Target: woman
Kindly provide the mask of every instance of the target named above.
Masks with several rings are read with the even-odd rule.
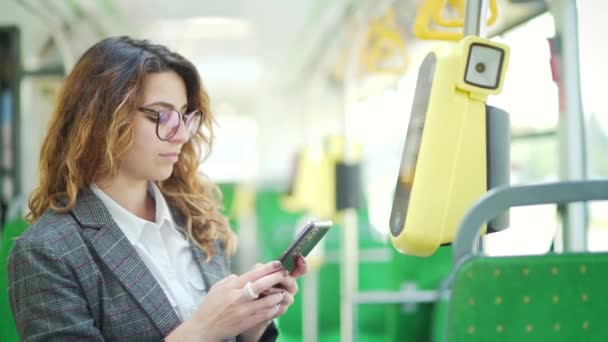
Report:
[[[290,276],[277,261],[261,265],[241,276],[229,275],[226,256],[234,250],[235,238],[220,210],[219,189],[197,173],[203,147],[210,152],[213,135],[209,101],[194,66],[184,58],[162,46],[125,37],[104,39],[84,53],[65,82],[41,151],[39,186],[30,198],[28,219],[34,224],[14,243],[9,260],[9,298],[21,340],[132,340],[209,341],[237,339],[248,341],[271,340],[277,336],[272,319],[285,313],[298,289],[294,278],[307,272],[304,259],[299,257],[296,269]]]

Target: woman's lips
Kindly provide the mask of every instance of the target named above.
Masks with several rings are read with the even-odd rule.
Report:
[[[158,155],[162,156],[160,157],[168,161],[173,162],[177,162],[177,161],[179,157],[179,153],[162,153]]]

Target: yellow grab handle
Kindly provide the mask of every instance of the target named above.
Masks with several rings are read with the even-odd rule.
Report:
[[[390,7],[385,16],[377,20],[371,24],[367,34],[367,47],[363,49],[360,58],[368,71],[373,72],[381,72],[395,74],[402,74],[406,71],[408,59],[406,44],[398,29],[395,19],[394,10]],[[382,64],[396,56],[399,62],[395,65],[389,66]]]
[[[463,27],[466,2],[465,0],[425,0],[420,7],[416,16],[414,23],[413,31],[416,36],[421,39],[438,40],[450,40],[455,41],[463,38],[462,32],[451,30],[439,30],[432,28],[436,26],[451,29]],[[488,18],[487,25],[491,25],[496,22],[498,15],[498,6],[496,0],[489,0],[490,17]],[[448,3],[458,12],[459,17],[455,19],[445,19],[442,15],[443,10]]]
[[[440,0],[440,6],[436,8],[433,14],[433,20],[438,26],[443,27],[456,28],[464,26],[464,21],[466,9],[466,0]],[[496,0],[489,0],[489,9],[490,15],[487,21],[488,26],[492,25],[496,22],[498,15],[498,8]],[[442,13],[445,8],[448,4],[457,11],[459,17],[449,19],[443,17]]]

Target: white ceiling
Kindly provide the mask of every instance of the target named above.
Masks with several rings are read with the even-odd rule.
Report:
[[[82,52],[96,41],[106,36],[127,34],[132,36],[151,39],[169,45],[188,57],[201,69],[204,79],[223,93],[221,89],[226,82],[233,89],[259,90],[287,71],[293,71],[308,63],[306,52],[318,50],[315,45],[341,17],[350,0],[305,0],[295,1],[267,0],[262,2],[242,0],[218,1],[184,1],[150,0],[145,2],[134,0],[81,0],[77,1],[53,0],[2,0],[0,4],[0,25],[15,24],[22,28],[25,69],[35,69],[54,64],[72,64]],[[44,49],[48,45],[58,41],[58,49]]]
[[[285,175],[285,161],[289,160],[295,146],[315,138],[319,139],[328,132],[339,130],[343,91],[328,75],[330,69],[334,68],[340,51],[349,47],[352,15],[357,10],[366,16],[389,2],[394,4],[398,24],[411,52],[421,43],[412,37],[411,28],[416,11],[422,0],[221,0],[73,0],[0,0],[0,25],[17,25],[21,28],[24,69],[31,70],[64,65],[71,66],[84,50],[103,37],[126,34],[163,43],[180,52],[196,64],[209,91],[217,113],[254,118],[261,129],[257,132],[261,160],[268,161],[261,171]],[[535,10],[536,5],[515,5],[506,0],[499,0],[503,15],[500,24],[504,27]]]
[[[270,83],[292,88],[316,70],[337,46],[345,47],[348,41],[343,38],[344,29],[355,8],[381,7],[383,3],[394,3],[398,21],[407,40],[411,45],[411,26],[417,9],[422,0],[374,0],[370,1],[352,0],[266,0],[262,1],[240,0],[172,0],[149,0],[144,2],[137,0],[1,0],[0,5],[0,24],[18,24],[23,32],[23,45],[26,68],[33,69],[54,63],[73,64],[77,56],[96,41],[105,36],[126,34],[160,41],[174,48],[194,61],[202,69],[204,78],[219,88],[224,83],[230,84],[230,88],[243,81],[242,89],[257,90]],[[512,4],[507,0],[499,0],[501,8],[501,26],[525,16],[533,6]],[[226,23],[209,22],[209,18],[223,18]],[[55,42],[59,49],[53,49]],[[290,80],[290,84],[280,82]]]

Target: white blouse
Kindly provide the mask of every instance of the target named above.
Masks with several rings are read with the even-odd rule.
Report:
[[[201,273],[193,257],[189,243],[179,231],[169,209],[165,199],[156,184],[150,181],[149,192],[153,195],[156,205],[155,222],[150,222],[136,216],[121,206],[94,184],[89,187],[97,195],[106,206],[114,220],[126,236],[162,288],[174,309],[182,321],[188,320],[196,310],[198,306],[204,298],[206,291]]]

